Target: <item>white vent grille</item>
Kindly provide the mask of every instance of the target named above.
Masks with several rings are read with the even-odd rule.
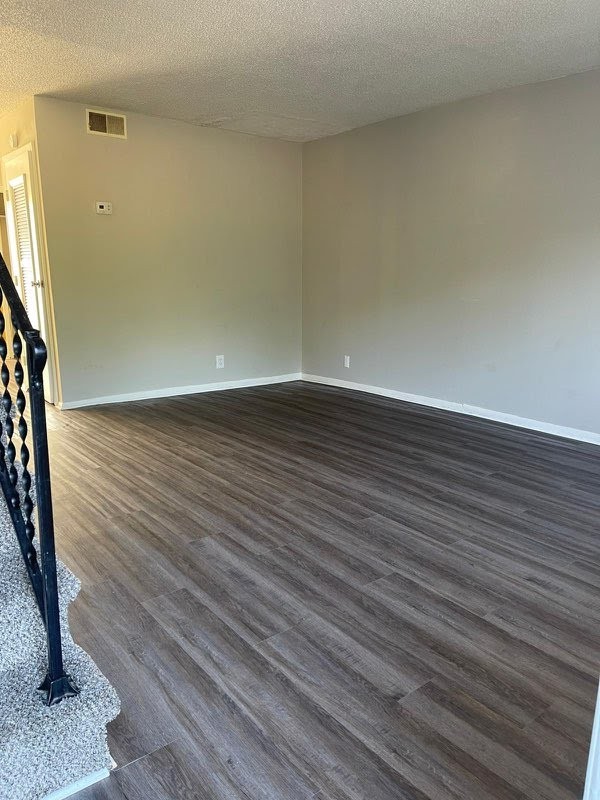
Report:
[[[96,135],[109,136],[119,138],[127,138],[126,120],[125,116],[86,108],[87,132]]]

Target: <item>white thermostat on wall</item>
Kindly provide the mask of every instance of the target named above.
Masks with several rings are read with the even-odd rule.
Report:
[[[107,201],[97,201],[95,205],[96,209],[96,213],[102,215],[112,215],[112,203]]]

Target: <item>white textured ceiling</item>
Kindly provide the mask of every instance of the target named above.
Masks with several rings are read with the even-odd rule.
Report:
[[[59,2],[3,0],[0,9],[0,115],[30,94],[43,94],[302,142],[441,103],[513,85],[552,78],[600,66],[600,0],[197,0],[63,0]]]

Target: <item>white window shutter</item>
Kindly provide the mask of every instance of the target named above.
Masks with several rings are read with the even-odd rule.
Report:
[[[14,206],[14,217],[15,235],[18,254],[22,287],[22,299],[31,323],[34,327],[39,328],[39,318],[36,291],[34,284],[35,278],[29,204],[24,180],[12,185],[12,198]]]

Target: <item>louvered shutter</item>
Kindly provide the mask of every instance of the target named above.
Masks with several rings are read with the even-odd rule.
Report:
[[[35,277],[31,228],[30,223],[30,212],[26,188],[23,175],[23,179],[13,183],[11,186],[14,215],[15,236],[20,268],[22,299],[31,322],[34,327],[39,329],[40,325],[36,289],[34,285]]]

